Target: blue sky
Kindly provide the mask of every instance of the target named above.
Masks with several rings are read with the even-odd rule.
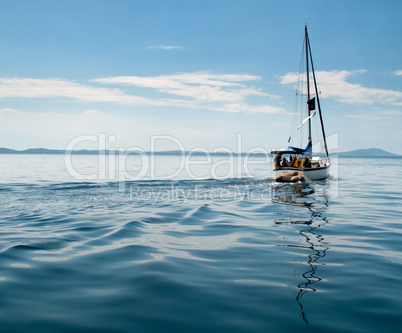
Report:
[[[259,146],[267,150],[286,146],[295,100],[294,75],[299,69],[305,23],[308,23],[311,45],[321,92],[321,99],[327,135],[336,134],[339,139],[338,151],[375,147],[402,154],[402,36],[402,1],[364,1],[172,0],[124,1],[120,0],[50,1],[1,0],[0,6],[0,146],[18,149],[34,147],[63,149],[75,137],[86,134],[97,135],[101,133],[116,137],[115,147],[138,147],[149,149],[152,135],[171,135],[181,141],[186,150],[201,147],[211,150],[224,146],[236,151],[238,132],[242,135],[242,151]],[[178,149],[172,142],[160,140],[156,149]],[[76,148],[96,148],[93,144],[87,147],[83,145]]]

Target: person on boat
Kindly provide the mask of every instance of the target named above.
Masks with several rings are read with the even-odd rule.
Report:
[[[289,158],[289,162],[287,164],[288,167],[292,167],[293,165],[293,159],[291,155]]]
[[[286,167],[288,164],[287,159],[284,157],[283,157],[281,166],[284,167]]]
[[[304,167],[307,168],[311,168],[311,163],[309,157],[306,157],[303,163]]]
[[[276,155],[274,159],[274,167],[278,169],[281,167],[281,157],[280,155]]]

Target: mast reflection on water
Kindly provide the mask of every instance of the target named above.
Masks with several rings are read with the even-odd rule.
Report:
[[[305,294],[317,291],[315,284],[323,280],[317,274],[317,268],[326,264],[320,260],[326,256],[328,248],[324,239],[323,235],[319,233],[319,229],[329,222],[325,216],[325,212],[328,207],[328,196],[326,192],[325,180],[315,184],[299,183],[293,184],[275,184],[272,188],[272,202],[289,206],[295,208],[302,208],[305,212],[298,210],[292,212],[295,218],[281,219],[276,219],[275,224],[280,225],[284,224],[297,225],[302,228],[297,232],[302,236],[302,240],[295,244],[280,244],[280,246],[309,250],[310,252],[307,256],[307,262],[308,270],[302,274],[304,281],[297,285],[298,293],[296,298],[301,310],[301,318],[308,324],[307,315],[302,303],[302,298]],[[314,184],[324,192],[317,194],[314,189]],[[306,218],[300,218],[300,213],[307,215]]]

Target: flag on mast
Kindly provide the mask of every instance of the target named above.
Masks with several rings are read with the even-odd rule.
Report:
[[[310,111],[315,110],[315,97],[311,99],[307,102],[307,103]]]

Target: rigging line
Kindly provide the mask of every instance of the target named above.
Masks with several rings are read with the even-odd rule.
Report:
[[[301,140],[302,136],[300,135],[300,131],[296,131],[296,128],[300,121],[298,118],[299,115],[302,120],[302,112],[298,112],[298,110],[302,111],[302,105],[303,105],[302,101],[304,81],[303,81],[302,77],[304,61],[304,53],[305,45],[303,40],[303,45],[301,51],[300,61],[299,66],[299,72],[297,80],[296,89],[293,112],[292,120],[291,125],[289,136],[291,139],[289,143],[292,146],[296,145],[301,144]],[[299,105],[299,98],[301,103],[299,107]],[[298,92],[302,92],[299,94]],[[295,142],[295,144],[292,143]]]
[[[288,144],[292,145],[292,142],[294,138],[294,130],[296,122],[297,107],[297,94],[295,97],[293,112],[291,126],[289,136],[290,140],[288,140]]]
[[[307,87],[304,74],[306,70],[307,72],[305,57],[305,53],[306,41],[304,37],[303,39],[303,43],[301,51],[300,63],[299,76],[302,82],[301,93],[299,103],[300,101],[300,117],[299,122],[300,124],[303,120],[305,116],[304,114],[305,110],[304,106],[304,96],[307,89]],[[299,147],[303,147],[304,145],[303,139],[305,135],[305,128],[301,128],[303,129],[300,131],[299,142]]]
[[[320,154],[321,154],[323,147],[321,140],[319,139],[320,137],[317,124],[316,123],[314,127],[316,140],[315,141],[320,144]]]
[[[303,44],[301,50],[300,58],[299,71],[298,77],[299,87],[300,94],[299,95],[298,102],[300,103],[298,106],[298,110],[301,110],[298,112],[299,118],[296,122],[295,127],[299,124],[300,124],[303,119],[303,95],[305,82],[304,81],[304,72],[305,64],[304,57],[305,43],[305,39],[303,39]],[[303,144],[304,129],[300,130],[302,131],[298,131],[297,136],[298,141],[296,141],[298,146],[302,148]]]
[[[320,104],[320,100],[318,94],[317,85],[314,68],[310,43],[308,38],[306,42],[309,50],[310,55],[310,59],[312,70],[314,82],[316,96],[317,100],[317,104],[319,112],[320,119],[323,137],[325,150],[326,152],[327,157],[329,157],[328,153],[328,149],[326,141],[325,131],[323,122],[321,109]]]

